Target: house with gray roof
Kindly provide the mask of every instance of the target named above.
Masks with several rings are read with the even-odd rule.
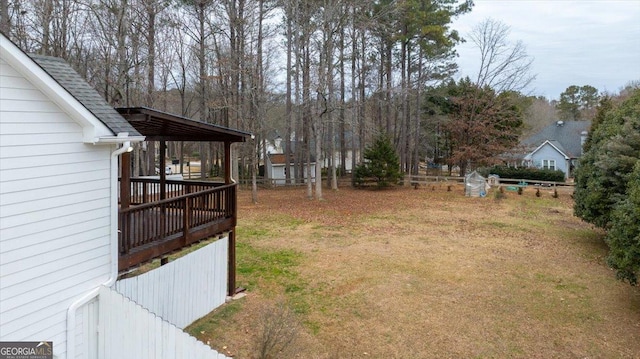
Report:
[[[81,336],[73,323],[84,324],[75,312],[69,321],[68,311],[79,298],[101,285],[114,283],[117,276],[118,211],[117,203],[119,155],[127,150],[131,144],[145,139],[129,123],[112,108],[63,60],[47,57],[27,55],[6,37],[0,33],[0,271],[2,278],[0,285],[0,341],[49,341],[53,343],[53,354],[59,358],[67,357],[68,349],[75,350],[74,339]]]
[[[577,166],[577,162],[583,152],[583,145],[586,140],[591,123],[590,121],[557,121],[547,126],[537,133],[523,140],[521,144],[524,149],[523,164],[529,167],[534,167],[543,169],[560,170],[565,173],[565,178],[572,177],[574,168]]]
[[[182,331],[176,323],[170,322],[114,290],[119,274],[120,249],[119,212],[119,163],[134,144],[146,138],[114,109],[64,61],[56,58],[28,55],[0,32],[0,346],[6,348],[12,342],[21,342],[20,348],[42,345],[53,358],[125,358],[133,355],[137,358],[227,358]],[[218,282],[227,284],[227,261],[218,261],[223,269],[217,273]],[[183,307],[193,308],[194,304],[172,300]],[[180,291],[164,290],[161,298]],[[225,284],[218,287],[224,302]],[[227,252],[220,249],[220,256],[226,258]],[[211,256],[202,260],[211,262]],[[206,278],[211,283],[213,275]]]

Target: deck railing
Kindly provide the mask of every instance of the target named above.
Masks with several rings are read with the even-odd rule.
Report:
[[[233,229],[236,223],[236,184],[225,185],[202,182],[176,181],[167,181],[166,199],[151,201],[159,197],[159,182],[147,179],[136,179],[132,184],[132,206],[119,210],[119,270],[124,270],[141,263],[161,256],[196,242]]]
[[[135,205],[152,202],[160,200],[161,189],[160,180],[152,178],[131,178],[130,183],[130,203]],[[173,180],[165,180],[165,199],[202,191],[218,187],[224,186],[224,183],[215,182],[195,181]]]

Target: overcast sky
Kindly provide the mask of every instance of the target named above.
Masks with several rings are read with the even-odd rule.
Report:
[[[551,99],[558,99],[561,92],[571,85],[591,85],[602,91],[617,93],[624,85],[633,80],[640,81],[640,0],[583,0],[579,1],[557,0],[474,0],[475,4],[472,12],[459,17],[452,26],[465,37],[474,25],[489,17],[503,22],[511,28],[510,41],[522,40],[529,55],[534,56],[533,71],[538,76],[528,90],[534,95],[541,95]],[[479,65],[479,53],[469,41],[456,48],[459,54],[458,62],[460,67],[459,76],[474,76]]]

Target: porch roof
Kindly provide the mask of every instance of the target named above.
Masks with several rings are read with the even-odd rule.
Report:
[[[252,136],[252,133],[237,130],[221,126],[198,121],[184,117],[144,107],[115,108],[136,130],[145,136],[147,140],[168,141],[201,141],[224,142],[245,142],[247,138]]]

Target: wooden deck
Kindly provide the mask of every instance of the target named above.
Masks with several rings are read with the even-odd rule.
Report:
[[[123,271],[152,259],[157,258],[197,242],[228,231],[233,231],[237,222],[236,191],[236,184],[224,184],[208,182],[180,181],[167,180],[165,186],[161,188],[159,180],[149,179],[131,179],[130,206],[119,210],[119,270]]]

